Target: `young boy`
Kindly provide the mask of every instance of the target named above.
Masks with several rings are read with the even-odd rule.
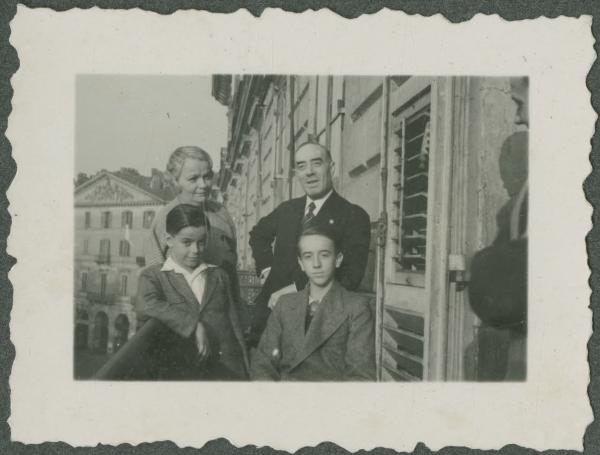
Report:
[[[251,378],[255,380],[350,381],[357,380],[375,380],[374,324],[367,298],[359,294],[345,290],[335,279],[335,270],[341,265],[343,257],[331,233],[320,228],[311,227],[301,234],[298,244],[298,261],[310,282],[303,291],[281,296],[271,314],[257,349],[252,353],[251,366]]]
[[[166,240],[168,247],[168,257],[164,263],[151,266],[145,269],[140,276],[136,309],[140,320],[153,318],[163,323],[168,329],[168,336],[162,338],[162,342],[155,345],[152,357],[156,366],[152,374],[157,379],[197,379],[230,380],[247,378],[248,364],[242,332],[240,328],[237,302],[232,298],[227,274],[220,268],[204,263],[203,257],[209,226],[202,209],[194,205],[181,204],[173,208],[166,217]]]

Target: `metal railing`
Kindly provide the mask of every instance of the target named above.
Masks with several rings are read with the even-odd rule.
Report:
[[[87,300],[94,303],[109,304],[115,302],[119,297],[116,293],[87,292],[86,294]]]
[[[155,379],[152,374],[156,365],[152,353],[158,346],[160,351],[167,352],[170,348],[170,340],[173,336],[170,330],[160,322],[154,319],[149,319],[98,371],[92,379],[101,380],[150,380]],[[256,296],[261,288],[258,277],[251,271],[237,271],[240,285],[240,292],[243,300],[252,305]],[[120,297],[110,293],[112,299]],[[107,293],[104,298],[108,297]]]
[[[238,270],[237,273],[239,279],[241,299],[249,305],[253,305],[256,298],[260,292],[261,288],[260,281],[256,274],[251,271]]]
[[[111,260],[111,255],[109,254],[99,254],[96,259],[96,262],[99,264],[106,264],[106,265],[110,264]]]

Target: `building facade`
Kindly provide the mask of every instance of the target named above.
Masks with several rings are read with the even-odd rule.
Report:
[[[303,194],[293,175],[293,150],[306,139],[317,140],[329,148],[335,163],[334,186],[338,193],[364,208],[370,216],[372,232],[368,266],[360,290],[373,295],[376,303],[378,372],[380,380],[501,380],[506,373],[512,332],[484,326],[470,309],[467,291],[470,262],[475,252],[492,243],[499,234],[499,218],[510,199],[505,178],[500,172],[502,151],[517,132],[508,78],[464,77],[387,77],[246,75],[213,77],[213,97],[228,107],[229,132],[228,143],[221,153],[221,168],[218,184],[238,230],[239,268],[243,273],[255,272],[247,236],[257,221],[287,199]],[[513,165],[528,168],[526,161]]]
[[[119,349],[136,331],[137,323],[133,300],[136,293],[138,276],[145,264],[144,250],[155,214],[172,197],[160,172],[153,171],[153,177],[143,177],[130,168],[113,173],[104,170],[75,188],[75,278],[75,352],[82,350],[110,354]]]

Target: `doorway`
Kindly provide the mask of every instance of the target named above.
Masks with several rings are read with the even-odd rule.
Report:
[[[108,316],[103,312],[98,312],[95,317],[94,322],[94,346],[95,350],[99,353],[106,353],[108,348]]]

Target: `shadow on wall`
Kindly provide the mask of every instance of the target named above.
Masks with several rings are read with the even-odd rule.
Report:
[[[497,236],[491,245],[477,252],[473,257],[471,281],[469,285],[469,298],[472,309],[481,321],[474,340],[465,350],[465,372],[466,377],[482,381],[526,380],[527,302],[527,212],[528,146],[528,132],[521,131],[512,134],[504,141],[499,158],[499,169],[503,184],[509,196],[509,200],[499,211],[496,218],[498,230]]]
[[[364,274],[359,287],[359,292],[370,293],[374,293],[376,289],[375,277],[376,273],[377,249],[377,240],[378,228],[377,223],[372,222],[370,242],[367,262]]]

